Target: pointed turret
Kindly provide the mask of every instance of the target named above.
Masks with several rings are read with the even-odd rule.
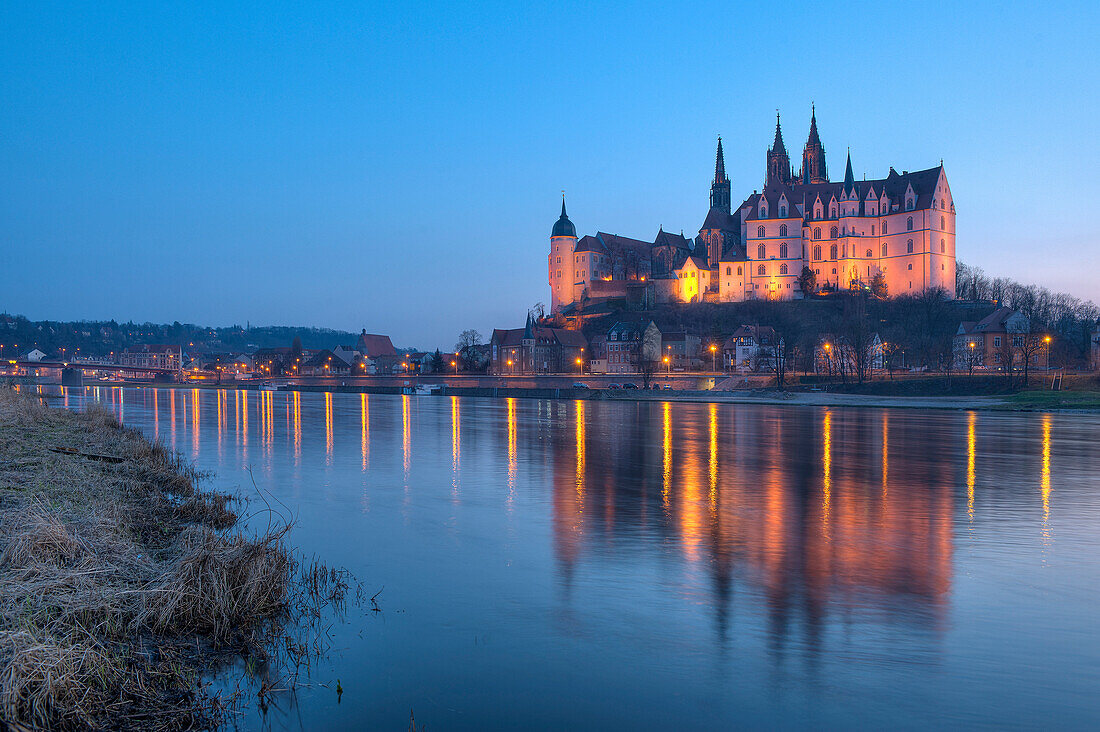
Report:
[[[534,340],[534,320],[531,312],[528,311],[523,338],[523,340]]]
[[[719,136],[716,155],[715,174],[710,193],[710,208],[721,210],[728,214],[731,210],[730,183],[725,171],[721,137]]]
[[[574,226],[567,216],[565,200],[563,193],[561,215],[553,227],[551,236],[556,237],[563,236],[576,237],[576,231]]]
[[[850,154],[850,147],[847,154],[846,170],[844,180],[844,195],[850,197],[854,191],[855,183]]]
[[[812,104],[810,130],[803,154],[803,164],[800,178],[802,183],[824,183],[828,181],[824,147],[821,143],[816,122],[816,111]]]
[[[775,137],[772,147],[767,153],[767,164],[766,185],[769,186],[777,182],[781,182],[788,185],[791,183],[791,171],[789,158],[783,142],[779,114],[777,110],[777,117]]]

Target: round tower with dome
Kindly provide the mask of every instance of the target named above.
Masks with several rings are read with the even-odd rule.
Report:
[[[573,302],[574,298],[573,256],[577,242],[576,228],[567,216],[565,201],[563,193],[561,214],[552,229],[548,262],[549,283],[551,288],[551,312],[558,313],[564,306]]]

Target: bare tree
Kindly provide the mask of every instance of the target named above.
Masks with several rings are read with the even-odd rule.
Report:
[[[472,355],[472,350],[482,343],[482,337],[480,333],[472,328],[462,331],[455,346],[455,351],[461,354],[464,369],[470,370],[474,367]]]
[[[858,383],[862,384],[868,377],[873,356],[872,348],[876,334],[867,315],[864,301],[862,297],[850,299],[846,302],[839,331],[843,342],[837,344],[837,348],[845,348],[847,359]]]

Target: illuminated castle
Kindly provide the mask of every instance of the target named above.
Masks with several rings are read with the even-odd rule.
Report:
[[[578,238],[563,203],[561,216],[552,229],[548,269],[553,313],[569,312],[588,301],[627,295],[641,288],[657,302],[694,301],[734,302],[750,299],[796,299],[804,296],[799,280],[804,268],[814,272],[817,289],[857,289],[869,286],[877,274],[882,273],[889,295],[911,294],[939,287],[955,296],[955,207],[943,166],[915,172],[890,170],[885,178],[856,181],[849,152],[842,182],[829,182],[824,148],[813,111],[799,174],[794,176],[777,114],[774,142],[766,155],[766,173],[763,191],[755,191],[736,208],[731,207],[731,183],[725,171],[722,141],[719,137],[708,212],[695,241],[660,230],[652,243],[604,233]]]

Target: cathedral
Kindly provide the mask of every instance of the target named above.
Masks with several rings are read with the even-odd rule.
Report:
[[[552,312],[568,314],[591,303],[632,295],[653,302],[731,302],[752,299],[796,299],[804,297],[803,285],[813,281],[815,291],[858,290],[884,280],[888,296],[916,293],[938,287],[955,296],[955,207],[942,165],[916,172],[890,170],[883,179],[855,180],[849,151],[842,182],[831,182],[813,109],[799,172],[795,175],[784,142],[778,113],[774,140],[767,152],[764,186],[733,208],[721,137],[718,141],[708,212],[695,239],[659,230],[652,242],[599,232],[578,238],[563,201],[561,215],[552,230],[548,267]]]

